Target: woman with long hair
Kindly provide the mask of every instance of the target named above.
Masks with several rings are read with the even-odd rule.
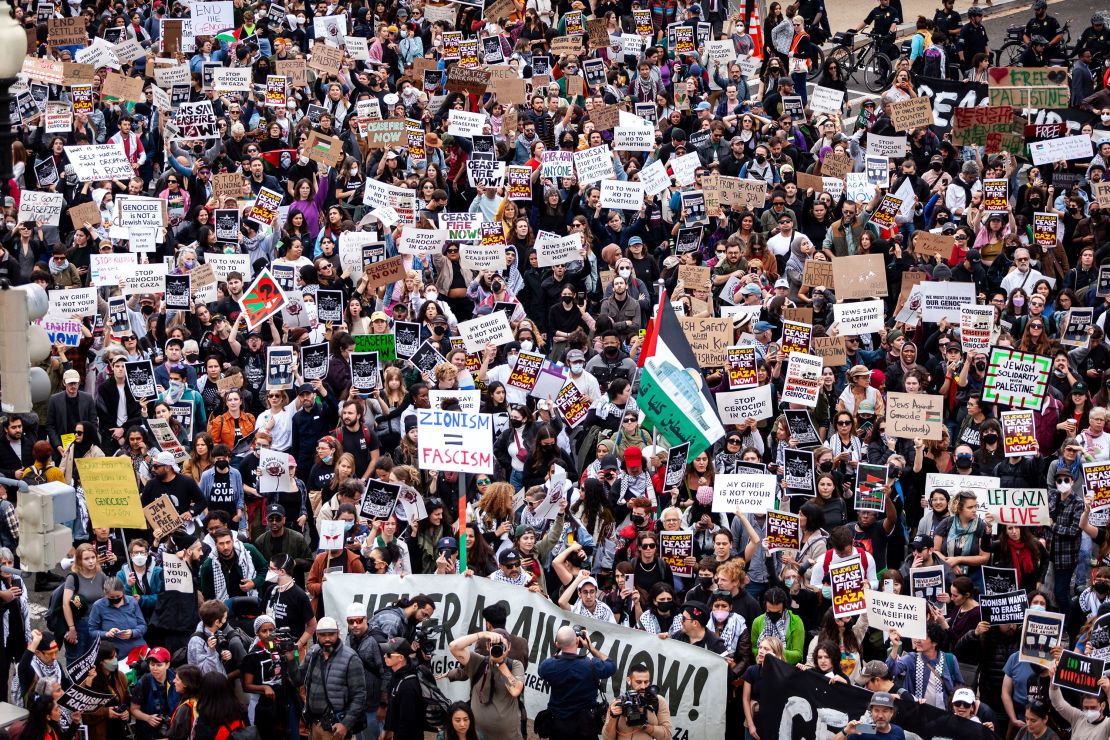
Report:
[[[181,473],[191,478],[198,483],[203,472],[212,467],[211,455],[214,444],[212,436],[205,432],[200,432],[194,439],[189,458],[183,463]]]
[[[197,717],[194,727],[194,740],[226,740],[230,732],[243,726],[241,711],[234,688],[226,676],[217,672],[208,672],[201,677],[199,694],[196,710]]]
[[[847,508],[844,498],[840,494],[838,482],[832,473],[818,473],[815,484],[816,494],[811,503],[820,510],[826,526],[830,529],[843,524],[847,521]]]
[[[67,630],[64,636],[67,663],[74,661],[87,652],[92,643],[88,622],[88,617],[92,604],[103,597],[103,589],[106,577],[101,568],[94,544],[84,543],[76,547],[71,573],[67,575],[62,596],[62,608]]]
[[[784,659],[784,644],[778,637],[768,636],[761,639],[757,647],[755,663],[747,668],[743,675],[743,683],[742,703],[744,712],[745,724],[748,734],[753,738],[758,738],[756,723],[759,699],[761,698],[762,668],[764,660],[767,655],[772,655],[780,660]]]
[[[808,663],[799,665],[803,669],[814,668],[831,682],[849,683],[850,677],[843,672],[847,666],[858,673],[859,669],[859,661],[852,662],[851,657],[846,658],[836,641],[829,639],[821,639],[821,632],[812,640]]]
[[[234,449],[236,445],[251,434],[255,428],[256,416],[245,410],[243,393],[238,389],[230,389],[223,394],[221,405],[224,411],[218,415],[210,418],[207,427],[207,431],[213,445],[222,444]]]
[[[103,641],[98,650],[93,670],[91,689],[102,694],[114,696],[114,702],[95,710],[83,713],[83,720],[88,729],[89,740],[115,740],[126,737],[130,713],[126,707],[130,707],[130,697],[126,675],[119,670],[118,652],[116,647]]]
[[[474,715],[469,703],[465,701],[457,701],[449,706],[447,710],[447,721],[445,727],[436,736],[436,740],[480,740],[481,736],[478,731]]]
[[[334,473],[322,491],[321,504],[326,504],[333,498],[341,485],[346,481],[356,475],[356,461],[353,455],[347,452],[341,452],[335,462]]]
[[[80,724],[74,723],[66,732],[61,725],[63,709],[57,702],[52,691],[36,694],[28,707],[29,715],[17,736],[12,732],[11,737],[17,737],[21,740],[72,740]]]
[[[86,458],[95,458],[104,457],[105,453],[100,447],[100,439],[97,425],[82,421],[75,424],[74,441],[65,450],[62,457],[61,469],[67,483],[71,485],[80,484],[80,477],[77,469],[76,460]]]
[[[988,530],[983,520],[978,517],[976,494],[969,491],[960,491],[954,496],[951,507],[952,515],[938,526],[933,533],[935,556],[954,570],[958,575],[969,574],[973,582],[977,581],[976,586],[982,589],[980,565],[986,564],[991,557],[986,549],[989,545]]]
[[[409,527],[410,552],[413,558],[413,572],[420,574],[436,573],[439,540],[452,534],[452,529],[450,517],[442,500],[434,497],[424,499],[427,516]]]
[[[1040,355],[1051,355],[1055,344],[1049,337],[1046,325],[1047,319],[1041,315],[1036,317],[1030,317],[1026,324],[1020,342],[1019,349],[1024,352],[1034,353]]]

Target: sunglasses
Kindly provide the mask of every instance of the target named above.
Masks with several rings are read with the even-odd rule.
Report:
[[[653,550],[657,548],[657,543],[644,543],[641,545],[641,549],[648,550]]]
[[[841,420],[836,422],[837,427],[838,426],[850,426],[852,422],[847,420]]]

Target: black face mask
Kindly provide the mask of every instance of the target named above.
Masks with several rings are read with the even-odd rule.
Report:
[[[438,335],[443,335],[445,331],[444,327],[440,326],[434,326],[432,329],[433,334]]]
[[[818,469],[822,472],[830,472],[833,468],[833,463],[830,461],[824,461],[818,464]]]
[[[514,428],[521,428],[525,423],[523,419],[510,419],[510,425]]]
[[[219,460],[214,463],[214,467],[221,472],[226,472],[230,467],[229,461],[223,460]]]
[[[710,576],[699,577],[699,585],[706,589],[712,588],[713,584],[713,578]]]
[[[1100,595],[1103,596],[1110,594],[1110,584],[1104,583],[1106,582],[1096,581],[1093,585],[1094,591]]]
[[[987,366],[985,362],[977,361],[974,366],[976,370],[980,372],[985,372]]]
[[[117,605],[123,602],[124,597],[122,595],[117,597],[107,597],[108,602],[113,605]]]
[[[573,297],[565,296],[561,297],[561,302],[565,305],[571,305],[573,302]]]
[[[779,622],[783,617],[783,612],[776,612],[772,613],[768,612],[766,615],[767,619],[773,622]]]
[[[896,480],[900,478],[902,474],[902,468],[898,467],[890,467],[890,477],[892,480]]]
[[[667,615],[671,614],[673,607],[673,603],[659,603],[655,605],[656,612],[660,615]]]
[[[982,439],[985,444],[996,444],[999,440],[999,436],[996,434],[985,434]]]
[[[504,286],[501,282],[493,282],[491,286],[494,293],[498,293],[502,291]]]
[[[638,527],[643,525],[645,518],[643,515],[633,514],[630,518],[633,524]]]
[[[146,316],[152,315],[154,312],[154,306],[147,304],[143,304],[140,309],[142,314]]]
[[[609,357],[615,357],[619,352],[619,347],[606,347],[602,350],[604,354]]]

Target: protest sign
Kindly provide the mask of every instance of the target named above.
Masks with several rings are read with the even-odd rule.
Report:
[[[842,154],[838,152],[828,153],[822,162],[821,173],[825,176],[841,179],[845,177],[852,169],[854,164],[851,158],[846,154]],[[869,134],[869,141],[873,138]]]
[[[542,267],[549,267],[557,265],[564,265],[581,258],[580,252],[583,244],[581,235],[573,233],[565,237],[560,237],[553,233],[542,230],[538,232],[534,246],[537,254],[537,266]]]
[[[921,597],[882,592],[868,589],[865,594],[869,626],[885,631],[895,630],[903,637],[914,639],[926,639],[926,627],[927,601]]]
[[[1038,166],[1049,163],[1079,159],[1089,160],[1093,155],[1093,146],[1091,138],[1085,135],[1075,135],[1028,143],[1029,151],[1034,165]]]
[[[907,147],[907,138],[905,135],[897,136],[886,136],[869,134],[867,138],[867,154],[873,156],[879,156],[899,159],[905,156]]]
[[[457,403],[458,409],[450,409],[471,413],[479,413],[481,402],[481,391],[474,390],[429,390],[429,399],[430,407],[434,409],[446,408],[448,403]]]
[[[299,356],[301,378],[306,381],[322,380],[326,377],[330,355],[329,345],[325,342],[313,344],[306,344],[301,346]]]
[[[541,177],[555,179],[574,176],[574,159],[573,152],[559,150],[559,151],[548,150],[543,152],[541,159]]]
[[[786,377],[780,401],[784,403],[798,403],[812,408],[816,407],[822,369],[824,365],[823,360],[819,357],[800,352],[795,352],[789,356]]]
[[[119,179],[127,182],[135,173],[121,144],[109,143],[107,144],[79,145],[66,145],[64,148],[77,179],[82,182]]]
[[[1045,250],[1052,250],[1056,245],[1059,231],[1059,214],[1034,212],[1033,231],[1033,238],[1035,244]]]
[[[682,577],[689,577],[694,575],[695,566],[687,562],[688,558],[693,558],[693,532],[688,530],[682,531],[662,531],[658,533],[659,541],[659,556],[670,568],[674,575]]]
[[[843,618],[867,612],[867,607],[865,594],[868,586],[861,559],[857,557],[829,565],[828,572],[832,590],[833,611],[836,618]]]
[[[419,445],[418,456],[421,469],[475,473],[493,473],[493,415],[436,410],[417,410],[417,424]]]
[[[809,343],[809,353],[821,358],[821,362],[826,367],[841,367],[848,364],[848,354],[844,345],[844,337],[837,336],[815,336]]]
[[[744,423],[750,418],[758,421],[771,418],[773,411],[771,385],[762,386],[740,390],[717,393],[715,397],[718,411],[722,422],[728,424],[737,424]]]
[[[855,511],[867,511],[884,512],[886,505],[886,494],[882,489],[887,485],[889,473],[887,465],[878,465],[860,462],[856,468],[855,497]]]
[[[574,164],[578,179],[584,185],[607,179],[611,179],[615,176],[612,159],[612,153],[606,145],[601,145],[574,152]]]
[[[679,322],[701,368],[723,367],[727,360],[727,347],[733,343],[732,318],[700,318],[680,317]]]
[[[986,351],[991,343],[993,326],[995,318],[995,310],[993,306],[985,306],[966,304],[960,307],[960,316],[962,349],[966,352]]]
[[[35,322],[44,329],[51,344],[58,344],[68,347],[78,347],[83,334],[81,322],[76,320],[59,320],[46,317]]]
[[[941,594],[947,594],[947,587],[943,565],[938,565],[914,568],[910,567],[910,595],[923,598],[935,605],[939,603],[937,597]]]
[[[102,693],[86,687],[78,683],[71,683],[58,700],[58,704],[74,713],[92,712],[100,708],[119,701],[114,693]]]
[[[1083,470],[1085,490],[1092,497],[1091,511],[1098,511],[1110,507],[1110,463],[1097,461],[1083,463]]]
[[[784,451],[783,474],[786,496],[796,496],[811,497],[816,496],[813,452],[809,450],[789,448]]]
[[[393,362],[396,358],[396,342],[395,335],[391,332],[382,334],[352,335],[355,342],[355,351],[362,352],[372,352],[377,353],[382,363]]]
[[[143,512],[147,522],[153,531],[155,540],[164,540],[182,525],[182,519],[168,495],[163,494],[156,499],[143,507]]]
[[[1052,685],[1065,689],[1073,690],[1084,694],[1102,698],[1102,693],[1098,684],[1104,674],[1106,665],[1105,661],[1088,655],[1064,649],[1057,663],[1056,670],[1052,678]]]
[[[726,359],[729,389],[734,390],[748,388],[757,385],[755,349],[751,347],[742,347],[736,346],[726,348]]]
[[[1074,306],[1067,311],[1064,324],[1061,328],[1059,340],[1061,344],[1073,347],[1088,347],[1090,340],[1089,331],[1094,322],[1093,307],[1084,307]]]
[[[532,352],[520,351],[506,384],[529,392],[535,387],[544,359],[543,355]]]
[[[835,258],[832,263],[833,285],[825,285],[834,289],[838,302],[856,299],[863,300],[888,296],[884,256],[878,253]]]
[[[1051,651],[1062,641],[1064,625],[1064,614],[1044,611],[1027,611],[1023,621],[1018,662],[1026,662],[1048,668],[1055,661]]]
[[[881,300],[869,300],[851,303],[837,303],[833,305],[834,313],[834,321],[839,324],[839,333],[843,336],[857,336],[880,331],[883,327],[885,318],[884,305]]]
[[[255,328],[277,312],[284,304],[286,299],[283,291],[271,275],[268,269],[264,268],[243,295],[238,302],[240,307],[241,313],[245,318],[248,330]]]
[[[769,509],[766,513],[766,536],[764,542],[767,552],[773,552],[779,550],[797,551],[801,546],[800,517],[796,514]]]
[[[458,323],[458,329],[468,352],[481,352],[487,345],[500,346],[513,340],[512,329],[504,312],[496,311],[489,314]]]
[[[351,375],[351,387],[360,394],[367,394],[380,387],[380,366],[377,352],[355,352],[350,353],[348,358]]]
[[[943,261],[947,261],[951,257],[954,246],[954,237],[950,234],[935,234],[921,230],[914,232],[912,240],[915,254],[921,255],[925,257],[934,256]]]
[[[985,213],[1000,213],[1005,214],[1008,209],[1008,185],[1006,179],[985,179],[983,182],[983,192],[982,211]]]
[[[815,428],[809,411],[804,409],[783,409],[781,412],[786,420],[790,437],[798,447],[802,448],[819,446],[822,441]]]
[[[554,400],[556,407],[570,426],[574,428],[587,418],[591,404],[590,399],[582,393],[578,387],[569,380],[559,391]]]
[[[360,515],[371,521],[388,519],[392,514],[401,489],[400,484],[370,478],[360,504]]]
[[[125,376],[128,387],[134,397],[139,400],[152,400],[158,396],[158,388],[156,383],[152,361],[148,359],[125,362]]]
[[[809,324],[783,320],[782,325],[782,330],[780,342],[780,349],[787,355],[797,352],[808,353],[813,327]]]
[[[778,488],[776,476],[768,474],[719,474],[714,477],[712,512],[717,513],[763,513],[774,508],[774,503]]]
[[[1046,489],[1024,488],[994,488],[987,491],[987,507],[997,523],[1003,526],[1048,526],[1052,524],[1048,504],[1048,494]]]
[[[78,458],[76,462],[85,495],[85,500],[93,527],[113,528],[118,527],[144,529],[146,525],[133,468],[130,459],[126,457]]]
[[[920,284],[922,292],[921,319],[926,322],[937,322],[942,319],[953,320],[956,316],[960,316],[962,307],[968,304],[976,304],[976,287],[974,283],[944,281],[946,282],[928,281]]]
[[[1027,410],[1018,410],[1016,411],[1003,411],[1000,415],[1005,457],[1019,457],[1038,456],[1039,446],[1036,441],[1033,411]]]
[[[983,611],[984,617],[991,625],[1021,624],[1028,606],[1028,593],[1023,590],[1015,590],[1010,592],[997,594],[983,594],[979,599],[980,606]]]
[[[845,91],[822,87],[818,84],[810,94],[809,99],[810,108],[815,113],[831,113],[839,115],[845,96]]]
[[[910,131],[916,128],[929,127],[934,123],[932,107],[929,98],[925,96],[916,96],[906,100],[888,104],[885,108],[889,114],[895,131],[901,132]]]
[[[886,434],[891,437],[903,439],[915,439],[940,440],[944,429],[943,416],[943,397],[938,395],[915,394],[890,392],[887,397],[886,413],[887,423]]]
[[[17,217],[18,222],[32,221],[54,226],[58,225],[64,202],[64,195],[60,193],[42,192],[23,190],[20,194],[20,199]]]
[[[1026,353],[1001,347],[992,347],[982,394],[983,400],[992,403],[1002,403],[1021,409],[1040,410],[1053,360],[1049,357]]]
[[[367,287],[372,289],[395,282],[403,281],[405,277],[404,256],[398,255],[364,266],[364,274]]]
[[[987,595],[997,595],[1006,594],[1018,590],[1019,586],[1018,578],[1016,569],[984,565],[980,567],[982,579],[984,584],[983,593]]]
[[[601,191],[600,201],[602,208],[624,210],[638,210],[644,206],[644,187],[642,183],[636,182],[626,182],[614,180],[603,180],[600,185]]]

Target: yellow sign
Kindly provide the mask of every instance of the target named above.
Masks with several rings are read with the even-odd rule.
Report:
[[[94,527],[116,527],[145,529],[147,525],[142,508],[136,478],[129,457],[104,457],[100,458],[81,458],[76,461],[91,521]]]

